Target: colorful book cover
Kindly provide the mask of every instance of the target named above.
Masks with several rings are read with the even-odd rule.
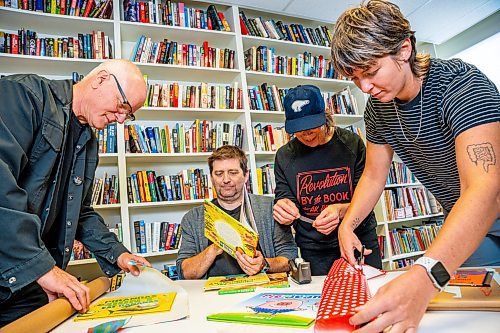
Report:
[[[79,315],[74,318],[75,321],[80,321],[94,319],[123,316],[154,313],[161,312],[166,312],[170,311],[176,295],[176,292],[170,292],[166,293],[150,294],[144,295],[109,298],[104,298],[91,305],[88,312]]]
[[[258,235],[255,231],[241,223],[217,207],[209,201],[205,199],[204,206],[205,231],[204,233],[206,237],[236,259],[235,252],[238,251],[244,253],[251,257],[255,256],[255,252],[258,242]]]
[[[280,273],[273,273],[267,274],[270,282],[262,285],[259,285],[259,287],[270,288],[286,288],[290,287],[290,286],[287,273],[284,272]]]
[[[457,270],[451,277],[449,284],[451,286],[489,286],[491,283],[491,279],[493,275],[493,272],[485,270],[473,270],[467,269],[469,270]]]
[[[235,288],[245,286],[250,286],[261,285],[270,283],[270,279],[266,273],[261,273],[251,276],[245,274],[241,274],[222,276],[216,276],[208,278],[204,286],[205,291],[222,289],[231,288]]]
[[[212,314],[207,316],[207,319],[213,321],[243,323],[264,325],[296,327],[307,328],[314,322],[321,294],[317,293],[262,293],[253,297],[238,304],[226,312]]]

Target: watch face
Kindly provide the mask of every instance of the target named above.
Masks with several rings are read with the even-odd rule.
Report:
[[[443,287],[448,283],[450,279],[450,275],[444,267],[441,262],[436,262],[436,263],[431,269],[431,273],[432,275],[440,286]]]

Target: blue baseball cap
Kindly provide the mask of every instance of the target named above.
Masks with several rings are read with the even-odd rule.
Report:
[[[286,115],[285,128],[286,132],[290,134],[319,127],[326,123],[325,104],[319,88],[312,85],[300,85],[289,90],[284,99],[285,117]]]

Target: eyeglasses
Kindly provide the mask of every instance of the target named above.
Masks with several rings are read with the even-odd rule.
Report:
[[[111,73],[110,74],[114,79],[117,85],[119,91],[123,100],[123,101],[119,109],[119,113],[127,115],[126,116],[126,121],[134,121],[135,117],[132,112],[132,107],[124,93],[124,92],[115,75]]]

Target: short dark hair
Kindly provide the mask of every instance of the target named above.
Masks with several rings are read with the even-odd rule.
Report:
[[[248,162],[247,158],[244,152],[239,148],[235,146],[229,145],[225,145],[218,148],[209,156],[208,161],[209,166],[210,174],[212,174],[214,161],[218,160],[237,159],[239,160],[241,169],[245,175],[248,170],[248,165],[247,167]]]
[[[401,12],[398,6],[387,1],[379,0],[365,1],[358,7],[347,10],[338,18],[333,30],[333,38],[331,44],[331,61],[334,68],[344,76],[351,77],[355,68],[366,70],[375,64],[378,59],[388,55],[395,57],[399,55],[403,42],[407,39],[411,41],[412,50],[408,61],[413,74],[418,77],[423,77],[428,71],[430,64],[430,54],[417,53],[415,32],[411,28],[410,23]]]

